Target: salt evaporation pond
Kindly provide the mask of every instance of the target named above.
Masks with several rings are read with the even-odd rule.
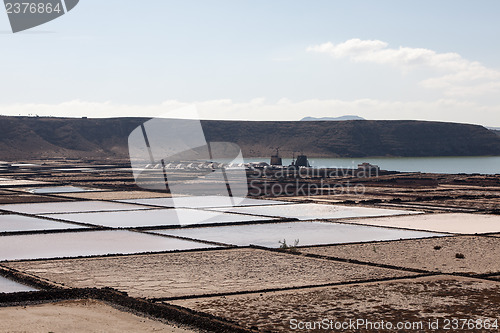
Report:
[[[86,227],[73,224],[53,221],[45,219],[24,216],[18,215],[0,215],[0,232],[7,232],[30,231],[38,231],[68,229],[84,228]]]
[[[112,254],[127,254],[149,252],[154,252],[208,248],[214,246],[196,242],[141,233],[122,230],[116,230],[112,231],[98,231],[70,232],[51,234],[15,235],[0,237],[0,261],[11,260],[20,260],[65,257],[71,257]]]
[[[249,198],[216,196],[197,196],[195,197],[186,197],[164,198],[147,198],[143,199],[119,200],[119,202],[140,204],[167,207],[201,208],[218,207],[247,206],[278,205],[289,204],[289,202],[272,200],[265,200]]]
[[[286,223],[279,223],[252,225],[227,226],[153,231],[155,233],[185,237],[193,239],[210,241],[239,246],[257,245],[266,247],[277,248],[281,245],[279,241],[286,240],[287,244],[294,245],[294,240],[299,240],[298,246],[322,245],[346,243],[408,239],[441,236],[445,234],[417,231],[401,230],[395,229],[324,222],[288,222]]]
[[[23,292],[36,291],[37,289],[15,282],[0,276],[0,293],[8,293]]]
[[[101,212],[70,214],[49,214],[44,216],[70,221],[117,228],[138,227],[173,226],[180,226],[198,224],[233,223],[247,222],[269,220],[273,218],[218,212],[178,208],[180,209],[153,209],[137,211]]]
[[[6,178],[0,178],[0,187],[18,186],[29,185],[33,186],[46,184],[46,182],[39,181],[25,180],[21,180]]]
[[[46,194],[65,193],[88,192],[91,191],[98,191],[98,189],[85,188],[72,186],[56,186],[54,187],[45,187],[30,189],[29,192],[36,194]]]
[[[29,214],[40,214],[63,213],[72,213],[96,211],[111,211],[128,210],[147,209],[148,207],[136,205],[112,202],[98,201],[68,201],[64,202],[29,203],[25,204],[8,204],[0,205],[0,209],[1,209],[13,212]]]
[[[210,209],[213,210],[237,213],[289,218],[295,218],[300,220],[333,219],[364,217],[390,216],[399,215],[420,214],[420,212],[401,210],[386,209],[362,207],[356,207],[335,205],[317,204],[296,204],[258,207],[254,206],[250,207],[218,208]]]
[[[354,223],[375,226],[423,230],[435,232],[444,232],[458,234],[475,234],[500,232],[500,216],[496,215],[492,215],[459,213],[446,213],[442,214],[428,214],[416,216],[399,216],[346,221],[346,223]]]

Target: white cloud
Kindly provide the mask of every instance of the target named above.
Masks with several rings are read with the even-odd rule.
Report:
[[[368,40],[352,39],[339,44],[328,43],[307,47],[308,52],[326,53],[335,58],[347,58],[355,62],[366,62],[393,66],[405,71],[409,71],[421,68],[426,68],[435,71],[437,76],[424,80],[420,83],[424,88],[439,89],[448,96],[480,95],[500,92],[500,71],[485,67],[481,63],[465,59],[456,53],[438,53],[432,50],[421,48],[411,48],[407,47],[389,48],[388,43],[378,40]]]
[[[298,120],[306,116],[321,117],[330,117],[346,115],[357,115],[369,119],[411,119],[459,122],[480,124],[490,126],[500,126],[500,106],[488,106],[477,104],[472,102],[449,99],[443,99],[429,102],[421,101],[388,101],[373,99],[361,99],[349,101],[334,99],[313,99],[298,101],[292,101],[284,98],[274,102],[262,98],[258,98],[245,102],[236,102],[229,99],[211,100],[192,103],[188,103],[175,100],[169,100],[159,104],[147,105],[137,105],[117,104],[110,102],[97,103],[77,100],[56,104],[22,104],[0,105],[0,115],[30,115],[69,117],[157,117],[174,110],[195,104],[201,119],[243,120]]]

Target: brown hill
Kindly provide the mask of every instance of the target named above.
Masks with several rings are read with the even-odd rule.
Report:
[[[358,120],[338,122],[322,121],[300,122],[256,122],[234,121],[201,121],[208,141],[225,141],[237,143],[241,147],[245,157],[257,157],[268,156],[273,152],[275,147],[281,147],[282,151],[294,152],[302,152],[312,157],[419,156],[465,156],[500,155],[500,137],[482,126],[439,122],[405,121],[371,121]],[[113,118],[105,119],[12,117],[0,116],[0,160],[21,160],[51,158],[112,159],[128,159],[127,138],[131,131],[149,118]]]
[[[301,152],[311,156],[327,157],[403,156],[407,157],[418,156],[467,156],[500,155],[500,140],[495,134],[481,126],[464,124],[437,122],[409,121],[356,121],[337,122],[322,121],[314,122],[221,122],[209,121],[203,124],[207,138],[215,138],[237,143],[241,146],[246,156],[268,156],[273,147],[280,147],[287,150]]]

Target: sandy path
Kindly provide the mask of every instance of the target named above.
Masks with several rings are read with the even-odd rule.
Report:
[[[114,332],[118,333],[127,332],[152,332],[181,333],[196,332],[192,330],[180,328],[157,321],[125,312],[120,311],[102,302],[91,300],[82,300],[78,301],[65,301],[38,305],[11,307],[0,308],[0,332],[38,332],[43,333],[52,332],[56,333],[61,332],[105,332],[110,333]]]

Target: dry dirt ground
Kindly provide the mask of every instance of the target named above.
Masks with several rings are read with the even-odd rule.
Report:
[[[267,293],[258,293],[242,295],[171,301],[171,303],[193,309],[200,310],[237,321],[247,327],[256,327],[262,330],[289,332],[293,331],[293,320],[307,322],[321,321],[325,319],[340,323],[359,319],[374,322],[383,320],[395,324],[399,322],[421,323],[423,328],[400,330],[400,332],[429,332],[428,322],[439,319],[440,329],[435,331],[461,332],[474,330],[445,329],[445,319],[489,319],[493,321],[498,318],[500,307],[500,283],[459,277],[437,276],[414,279],[339,286]],[[366,326],[360,326],[355,329],[339,330],[329,330],[346,332],[377,331]],[[300,332],[325,332],[328,330],[300,330]],[[476,331],[499,331],[494,329]]]
[[[64,260],[53,260],[6,263],[6,266],[67,286],[80,288],[89,287],[111,287],[125,292],[134,297],[160,298],[221,293],[229,293],[279,288],[285,288],[374,279],[393,278],[415,275],[415,273],[376,267],[339,262],[255,249],[229,249],[208,251],[126,256],[103,258]]]
[[[401,267],[446,273],[458,273],[483,274],[500,272],[500,238],[477,236],[455,236],[453,237],[445,237],[425,239],[404,240],[398,241],[374,243],[355,244],[300,248],[299,252],[314,254],[323,256],[357,260],[365,262],[392,265]],[[457,254],[463,254],[464,258],[457,258]]]
[[[60,332],[73,332],[77,333],[90,332],[114,332],[118,333],[129,332],[153,332],[176,333],[187,333],[196,331],[178,327],[155,320],[118,310],[103,302],[92,300],[75,300],[24,306],[0,307],[0,332],[18,333],[31,332],[35,333]]]
[[[54,198],[49,196],[37,195],[11,190],[12,191],[6,190],[0,190],[0,204],[24,203],[38,203],[42,202],[65,201],[70,199],[58,198]]]

